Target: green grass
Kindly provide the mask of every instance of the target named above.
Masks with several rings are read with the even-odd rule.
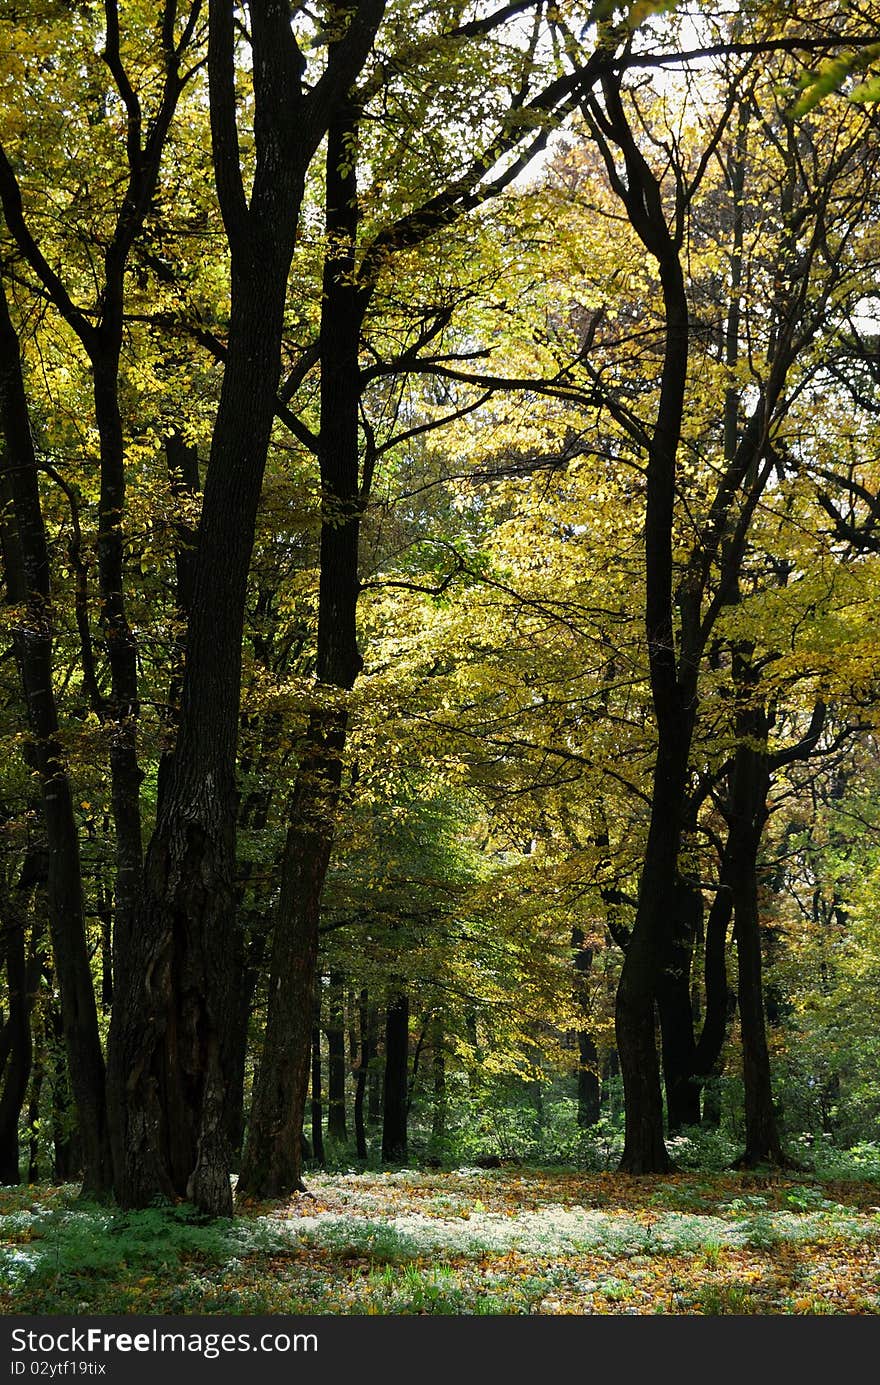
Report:
[[[665,1180],[527,1170],[355,1173],[313,1177],[311,1199],[294,1199],[285,1205],[243,1207],[235,1221],[205,1222],[185,1207],[157,1207],[133,1214],[79,1202],[74,1188],[0,1190],[0,1310],[25,1313],[351,1313],[406,1314],[879,1312],[880,1306],[880,1191],[874,1183],[826,1185],[813,1179],[774,1179],[758,1188],[748,1176],[681,1175]]]

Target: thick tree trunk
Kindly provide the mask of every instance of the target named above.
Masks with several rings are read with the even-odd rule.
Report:
[[[346,1065],[343,990],[343,982],[339,972],[331,972],[328,1001],[329,1005],[327,1027],[328,1053],[328,1100],[327,1133],[330,1138],[342,1143],[347,1142],[346,1105]]]
[[[409,1042],[409,1000],[406,992],[398,992],[389,1003],[386,1014],[383,1098],[382,1161],[386,1163],[402,1163],[406,1161],[408,1152],[407,1123]]]
[[[268,1009],[263,1049],[255,1078],[249,1136],[241,1178],[241,1189],[254,1196],[275,1197],[303,1189],[300,1135],[304,1118],[311,1049],[313,998],[318,949],[318,927],[320,899],[330,855],[347,715],[344,709],[331,708],[313,712],[309,726],[308,747],[297,776],[282,867],[282,885],[271,955]]]
[[[735,865],[729,833],[719,867],[718,886],[710,908],[705,932],[704,973],[704,1005],[703,1022],[694,1052],[693,1071],[698,1078],[708,1077],[716,1070],[723,1048],[731,1011],[730,990],[728,985],[726,956],[727,936],[733,912]]]
[[[26,614],[13,631],[13,641],[33,742],[33,758],[40,782],[48,852],[47,911],[56,973],[60,990],[64,1037],[82,1140],[84,1164],[83,1190],[98,1195],[110,1190],[111,1170],[106,1114],[105,1074],[85,927],[78,838],[71,787],[59,738],[53,679],[53,638],[49,559],[39,493],[37,468],[24,389],[18,340],[9,316],[5,293],[0,282],[0,427],[4,441],[3,486],[12,503],[12,517],[3,524],[3,553],[8,600],[24,607]]]
[[[111,694],[104,704],[105,723],[110,729],[109,761],[116,858],[115,893],[115,953],[120,962],[125,960],[142,872],[143,854],[139,788],[143,777],[137,759],[137,728],[139,704],[136,642],[127,617],[124,590],[124,541],[122,525],[126,490],[125,444],[119,405],[119,360],[122,338],[122,287],[120,282],[116,311],[107,314],[99,332],[100,346],[91,353],[95,411],[100,442],[101,482],[98,510],[97,564],[102,626],[105,636],[110,675]]]
[[[354,249],[357,224],[355,126],[346,115],[330,123],[327,158],[327,212],[328,250],[325,262],[321,334],[321,423],[319,453],[322,487],[322,518],[316,675],[320,702],[312,712],[292,801],[282,869],[282,885],[273,942],[266,1032],[257,1074],[242,1187],[255,1196],[279,1196],[302,1187],[299,1130],[303,1121],[312,1023],[311,1013],[321,896],[332,847],[348,722],[347,698],[362,665],[356,638],[359,524],[364,498],[359,489],[359,406],[361,396],[358,357],[361,316],[354,278]]]
[[[40,1181],[40,1164],[39,1160],[40,1146],[39,1134],[42,1091],[45,1074],[45,1035],[42,1031],[35,1038],[35,1057],[28,1100],[27,1121],[28,1143],[28,1184],[34,1184]]]
[[[229,1015],[234,1006],[236,762],[244,610],[255,523],[275,408],[286,292],[307,170],[337,106],[365,61],[383,11],[383,0],[364,0],[349,14],[345,34],[331,47],[323,77],[306,92],[303,87],[304,61],[293,32],[289,6],[279,0],[253,0],[248,9],[254,95],[252,179],[246,195],[241,165],[235,75],[236,20],[231,0],[210,0],[208,58],[212,147],[216,187],[231,253],[231,303],[227,359],[205,484],[176,750],[160,786],[155,833],[147,857],[123,994],[114,1007],[110,1052],[112,1123],[117,1195],[125,1205],[145,1204],[161,1193],[187,1196],[208,1213],[228,1214],[232,1207],[229,1173]],[[280,1108],[298,1160],[311,1028],[309,988],[297,1035],[296,1073],[282,1094],[298,1104]],[[304,858],[305,841],[293,840],[286,853],[282,897],[289,912],[299,883],[310,886],[316,871]],[[294,928],[294,946],[305,969],[315,968],[311,942]],[[316,738],[322,749],[327,741],[321,724]]]
[[[695,936],[702,908],[702,893],[679,875],[676,886],[672,944],[669,956],[660,972],[657,995],[661,1032],[662,1057],[667,1109],[667,1125],[670,1135],[680,1131],[683,1127],[698,1124],[700,1119],[700,1090],[693,1073],[695,1047],[691,987],[691,967]]]
[[[648,443],[645,533],[645,627],[652,697],[657,725],[657,752],[651,794],[651,818],[641,876],[636,916],[623,964],[615,1011],[617,1044],[625,1095],[626,1131],[620,1169],[634,1174],[665,1172],[670,1164],[663,1137],[663,1109],[655,1034],[655,1007],[663,970],[672,960],[679,845],[684,820],[689,752],[696,707],[697,651],[693,629],[682,630],[680,665],[674,623],[673,548],[677,455],[682,425],[689,350],[689,312],[679,252],[682,227],[671,233],[659,184],[643,155],[627,119],[617,78],[602,78],[606,112],[599,118],[605,137],[612,139],[625,166],[625,178],[613,174],[615,190],[625,206],[633,228],[658,265],[665,315],[664,353],[657,413]],[[612,173],[616,159],[606,143],[606,165]]]
[[[684,809],[687,756],[690,740],[687,718],[661,727],[652,798],[652,811],[635,922],[625,956],[616,1002],[616,1040],[624,1088],[626,1124],[625,1142],[620,1170],[637,1174],[666,1172],[670,1166],[663,1136],[663,1109],[655,1034],[655,1000],[660,990],[662,970],[671,961],[678,874],[678,852]]]
[[[177,722],[182,689],[186,647],[185,626],[191,612],[195,578],[198,531],[185,521],[179,521],[175,526],[175,603],[182,628],[176,637],[172,653],[172,667],[169,683],[167,720],[174,726]],[[173,496],[180,501],[192,500],[201,490],[197,447],[186,443],[180,432],[172,432],[165,441],[165,448],[170,488]]]
[[[598,1050],[591,1032],[581,1030],[577,1034],[579,1059],[577,1090],[577,1124],[580,1129],[589,1129],[595,1126],[599,1119],[601,1108],[601,1085],[598,1070]]]
[[[267,252],[247,273],[234,273],[229,353],[214,432],[199,539],[177,746],[160,775],[157,823],[146,861],[143,894],[124,972],[117,976],[118,993],[111,1026],[110,1067],[117,1197],[126,1206],[148,1205],[157,1195],[189,1197],[205,1210],[222,1216],[232,1213],[229,1130],[234,1126],[229,1077],[234,1061],[231,1015],[237,1000],[234,869],[237,796],[235,778],[244,605],[255,518],[274,410],[287,262],[282,251]]]

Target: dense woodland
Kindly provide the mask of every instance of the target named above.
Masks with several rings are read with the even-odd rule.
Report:
[[[287,0],[20,0],[0,13],[0,483],[2,491],[0,1182],[73,1181],[130,1209],[182,1198],[214,1216],[232,1212],[231,1172],[241,1195],[275,1199],[303,1188],[316,1165],[520,1158],[593,1166],[603,1150],[628,1174],[664,1174],[678,1140],[726,1140],[742,1165],[779,1164],[878,1140],[880,484],[880,153],[878,10],[870,3],[698,5],[390,0],[304,6]]]

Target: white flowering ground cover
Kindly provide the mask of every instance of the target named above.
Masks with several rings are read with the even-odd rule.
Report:
[[[880,1188],[872,1182],[828,1183],[795,1178],[689,1174],[647,1179],[567,1172],[460,1169],[448,1172],[330,1173],[310,1177],[310,1193],[279,1204],[240,1205],[235,1222],[203,1223],[184,1207],[127,1214],[76,1202],[75,1189],[7,1189],[0,1192],[0,1310],[7,1312],[308,1313],[573,1314],[880,1313]]]

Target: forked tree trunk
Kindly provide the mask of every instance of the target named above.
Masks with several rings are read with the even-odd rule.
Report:
[[[257,511],[275,410],[286,292],[307,170],[338,104],[362,67],[383,12],[383,0],[363,0],[346,15],[346,30],[328,55],[323,77],[305,92],[302,62],[286,0],[252,0],[248,8],[253,82],[252,169],[246,194],[240,157],[235,68],[235,8],[230,0],[210,0],[208,58],[213,163],[218,197],[231,253],[231,302],[227,357],[205,484],[176,748],[160,784],[156,826],[144,870],[144,887],[132,932],[131,953],[111,1026],[110,1071],[117,1196],[124,1205],[144,1205],[161,1193],[186,1196],[212,1215],[231,1213],[229,1130],[230,1015],[235,1007],[235,909],[236,765],[244,610]],[[293,1145],[299,1156],[311,1026],[308,991],[292,1089],[299,1110],[282,1118],[295,1127]],[[299,841],[288,850],[282,894],[291,909],[291,894],[314,875]],[[305,967],[313,971],[314,957],[297,936],[294,945]]]

